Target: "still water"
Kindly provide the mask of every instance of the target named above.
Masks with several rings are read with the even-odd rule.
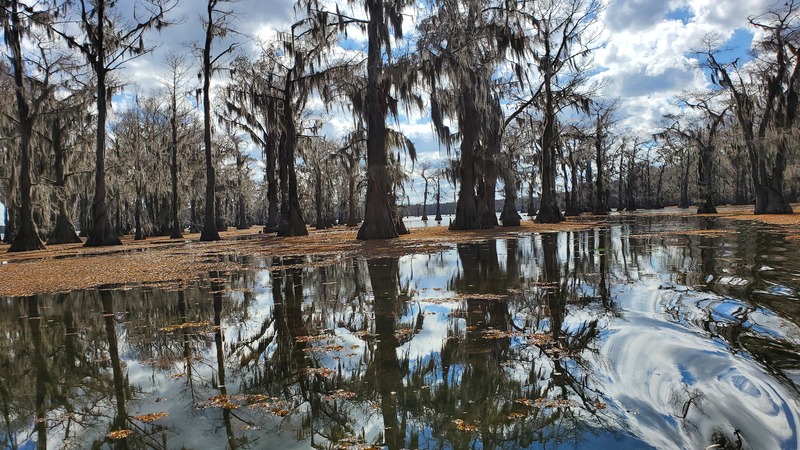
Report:
[[[21,298],[0,299],[0,443],[5,448],[173,448],[202,449],[408,448],[689,449],[720,448],[791,449],[799,448],[800,318],[800,241],[764,226],[700,219],[643,217],[619,219],[591,231],[523,235],[510,239],[456,245],[443,252],[382,259],[342,258],[325,262],[308,258],[243,259],[248,271],[209,274],[206,279],[181,288],[121,287]],[[130,429],[127,439],[111,439],[110,432]]]

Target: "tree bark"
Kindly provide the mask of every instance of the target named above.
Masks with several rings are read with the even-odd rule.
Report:
[[[266,146],[265,150],[266,162],[266,171],[265,176],[267,184],[268,215],[266,224],[264,228],[265,233],[277,232],[279,221],[279,207],[278,188],[276,178],[276,150],[278,139],[277,134],[271,133],[266,138]]]
[[[595,144],[596,180],[596,198],[594,202],[592,214],[595,215],[608,215],[609,208],[605,201],[604,194],[604,186],[603,179],[604,175],[603,164],[603,143],[605,139],[600,122],[599,116],[594,145]]]
[[[701,142],[700,155],[698,162],[698,185],[700,192],[701,200],[697,210],[697,214],[716,214],[717,210],[714,204],[713,197],[714,192],[713,181],[713,161],[714,145],[711,141],[713,140],[713,135],[708,137],[709,141],[705,146]]]
[[[384,27],[384,0],[373,0],[368,2],[369,21],[368,26],[367,85],[365,111],[367,126],[367,187],[364,222],[358,232],[357,239],[362,240],[395,238],[399,236],[393,212],[394,207],[389,201],[391,190],[387,167],[386,128],[387,101],[380,79],[383,67],[381,42],[384,38],[380,28]]]
[[[505,196],[503,209],[501,213],[500,220],[503,227],[513,227],[520,226],[521,222],[521,217],[516,209],[516,202],[517,198],[516,193],[516,181],[513,176],[509,179],[505,180],[504,189],[504,194]]]
[[[282,197],[281,214],[278,230],[278,236],[303,236],[309,234],[301,212],[299,201],[294,156],[294,152],[297,139],[294,123],[294,113],[291,107],[290,82],[292,74],[288,73],[285,91],[283,123],[284,129],[280,141],[279,158],[280,156]]]
[[[438,222],[442,222],[441,209],[441,192],[440,181],[441,181],[440,177],[437,177],[436,203],[435,214],[434,220]]]
[[[39,236],[38,229],[33,219],[31,193],[32,189],[31,168],[31,140],[33,136],[33,129],[37,111],[32,111],[25,97],[25,86],[23,60],[20,40],[23,26],[18,10],[19,4],[16,1],[12,2],[11,21],[10,27],[6,28],[6,39],[12,51],[12,64],[14,72],[15,94],[21,136],[19,150],[20,164],[19,185],[20,205],[19,210],[18,227],[8,250],[10,252],[41,250],[45,248]]]
[[[555,175],[556,171],[556,114],[552,89],[552,76],[547,69],[543,75],[544,97],[544,125],[541,140],[541,163],[542,191],[540,208],[535,220],[539,223],[557,223],[565,220],[557,202]],[[550,47],[546,45],[545,59],[550,59]]]
[[[105,24],[107,19],[105,15],[105,1],[99,1],[96,8],[97,20],[96,32],[92,43],[98,50],[93,62],[97,85],[96,90],[97,123],[96,142],[96,153],[95,184],[94,197],[92,205],[92,229],[84,246],[89,247],[118,245],[122,244],[110,220],[107,203],[107,189],[105,173],[105,149],[108,89],[106,83],[107,70],[105,66]]]
[[[423,201],[421,219],[422,221],[426,221],[428,220],[427,211],[427,201],[429,189],[429,179],[426,177],[424,177],[425,187],[424,185]]]
[[[171,104],[172,114],[170,120],[171,130],[170,153],[171,161],[170,165],[171,187],[171,207],[170,211],[171,223],[171,228],[170,239],[182,239],[182,228],[179,218],[179,212],[178,175],[178,164],[177,160],[178,142],[177,105],[177,86],[173,83],[171,95]]]
[[[200,241],[215,241],[221,239],[217,228],[215,215],[216,177],[212,151],[211,128],[210,79],[212,74],[211,49],[215,29],[213,14],[215,1],[209,0],[207,4],[207,18],[205,39],[202,57],[203,85],[202,89],[203,97],[204,148],[206,172],[205,205],[202,231],[201,232]]]

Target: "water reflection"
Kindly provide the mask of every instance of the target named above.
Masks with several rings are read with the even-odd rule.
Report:
[[[310,258],[275,258],[249,261],[250,270],[228,273],[214,272],[198,283],[172,288],[100,289],[0,301],[0,439],[4,448],[333,448],[380,446],[388,448],[701,448],[798,448],[800,366],[797,289],[800,264],[791,258],[798,245],[775,230],[700,219],[690,221],[665,217],[627,221],[591,231],[521,236],[511,239],[459,245],[440,253],[368,260],[347,258],[325,266]],[[121,440],[113,433],[127,430],[131,435]]]

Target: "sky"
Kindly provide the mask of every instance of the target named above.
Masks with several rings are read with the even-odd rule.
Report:
[[[673,99],[683,91],[701,90],[708,86],[708,78],[691,58],[691,52],[702,48],[702,39],[710,33],[716,33],[737,55],[744,55],[749,48],[753,35],[747,24],[747,17],[761,13],[774,4],[772,0],[605,0],[605,8],[599,19],[607,38],[606,44],[594,53],[595,78],[605,83],[601,95],[609,99],[620,98],[619,125],[649,135],[664,114],[678,111]],[[159,41],[159,48],[152,56],[135,61],[128,69],[135,79],[145,83],[161,65],[166,52],[189,48],[187,42],[200,42],[202,37],[198,11],[203,11],[204,0],[184,0],[177,6],[184,22],[168,29],[153,39]],[[276,30],[286,30],[294,18],[293,0],[242,0],[232,4],[239,13],[234,24],[242,33],[268,40],[274,38]],[[415,113],[395,124],[414,142],[421,160],[433,161],[448,156],[435,137],[428,117],[423,113]],[[330,139],[346,135],[352,121],[345,112],[337,111],[325,118],[326,126],[323,131]],[[413,29],[421,4],[407,8],[404,28],[407,32]],[[345,45],[348,50],[366,47],[364,35],[351,32]],[[413,201],[421,196],[421,183],[418,179],[409,193]],[[243,53],[256,54],[257,48],[254,43],[241,46]],[[333,9],[337,0],[323,0]],[[338,0],[342,9],[346,8],[346,1]],[[355,14],[362,14],[358,7]]]
[[[620,98],[619,117],[621,126],[649,134],[664,114],[677,111],[673,99],[682,92],[702,89],[708,86],[708,78],[691,59],[691,52],[702,47],[702,39],[710,33],[717,33],[737,55],[744,55],[749,48],[753,35],[747,24],[747,17],[766,11],[775,2],[768,0],[604,0],[606,6],[599,19],[607,37],[606,44],[595,52],[594,59],[596,67],[593,76],[605,83],[601,95],[609,99]],[[181,0],[170,16],[180,19],[180,23],[148,36],[157,47],[154,53],[127,63],[123,72],[128,81],[136,83],[142,91],[158,87],[156,74],[166,72],[164,58],[169,52],[183,54],[194,61],[200,60],[195,49],[204,38],[200,19],[206,4],[204,0]],[[241,42],[240,54],[256,56],[258,47],[254,39],[274,39],[277,30],[287,30],[294,18],[294,0],[240,0],[229,4],[236,12],[230,26],[239,32],[228,36],[228,42]],[[422,113],[416,113],[396,124],[415,144],[421,161],[436,160],[446,155],[434,136],[429,119]],[[330,138],[341,137],[349,131],[347,127],[352,122],[344,112],[337,111],[325,117],[326,127],[322,130]],[[350,33],[346,46],[348,50],[366,47],[362,34]],[[412,30],[419,8],[411,7],[406,10],[405,30]],[[120,11],[131,11],[135,0],[118,1]],[[408,193],[414,201],[422,195],[418,181]],[[337,0],[323,0],[333,8]],[[259,150],[253,149],[252,155],[258,158]],[[343,9],[347,1],[339,0]],[[226,47],[219,42],[217,49]]]

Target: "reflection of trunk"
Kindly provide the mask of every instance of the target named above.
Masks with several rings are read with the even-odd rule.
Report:
[[[302,268],[280,269],[277,264],[300,264],[303,260],[299,258],[289,258],[282,261],[278,258],[274,258],[275,268],[271,273],[272,279],[272,294],[274,301],[273,315],[275,326],[275,334],[274,341],[278,345],[275,354],[275,360],[265,357],[265,385],[270,387],[271,391],[276,394],[288,384],[296,374],[301,373],[306,367],[304,350],[308,345],[299,338],[309,335],[302,318],[303,287]]]
[[[109,347],[109,356],[111,364],[114,388],[114,398],[116,402],[116,413],[111,425],[111,430],[120,430],[127,429],[128,417],[126,407],[126,401],[127,397],[125,389],[124,377],[119,354],[117,337],[115,328],[112,292],[111,290],[100,288],[97,292],[99,293],[102,305],[106,337]],[[118,448],[128,449],[127,439],[120,439]]]
[[[404,370],[397,358],[398,338],[394,335],[397,321],[399,267],[397,258],[368,260],[368,269],[374,297],[375,330],[376,334],[374,356],[370,372],[373,376],[377,392],[380,397],[380,405],[385,433],[385,444],[391,449],[399,449],[405,447],[405,423],[400,423],[398,416],[398,404],[404,400],[404,388],[403,384]]]
[[[186,377],[187,386],[191,395],[193,404],[196,402],[195,391],[193,381],[193,367],[192,363],[194,354],[192,344],[190,332],[188,327],[181,327],[181,336],[183,347],[184,370]],[[185,294],[183,290],[178,290],[178,313],[182,324],[188,323],[187,309],[186,305]]]
[[[607,279],[608,275],[608,253],[610,252],[608,231],[601,229],[599,231],[600,247],[598,251],[600,260],[599,267],[600,282],[599,287],[599,295],[603,304],[603,306],[607,308],[611,306],[610,301],[610,292]]]
[[[221,320],[224,285],[222,282],[214,280],[222,274],[212,272],[209,276],[213,279],[211,285],[213,300],[214,322],[215,335],[214,335],[217,365],[217,385],[221,395],[227,397],[225,361]],[[229,408],[222,408],[222,415],[229,448],[234,449],[238,447],[233,431],[231,416],[231,412]]]
[[[40,315],[37,296],[27,297],[28,319],[31,331],[31,338],[34,349],[33,358],[33,367],[35,375],[35,412],[36,418],[34,429],[37,435],[37,448],[43,450],[47,450],[47,434],[48,428],[46,416],[47,410],[47,385],[50,381],[50,377],[47,369],[47,361],[44,346],[42,332],[42,318]]]
[[[64,327],[65,331],[64,342],[64,354],[65,366],[70,373],[78,368],[78,348],[77,335],[78,331],[76,326],[71,308],[67,307],[64,312]],[[57,300],[63,301],[62,294],[57,294]]]
[[[557,341],[561,336],[563,324],[566,313],[566,296],[562,284],[560,268],[558,264],[558,234],[552,233],[546,233],[541,235],[543,259],[543,267],[542,272],[547,283],[552,286],[547,292],[546,296],[551,318],[551,331],[553,335],[553,340]]]

